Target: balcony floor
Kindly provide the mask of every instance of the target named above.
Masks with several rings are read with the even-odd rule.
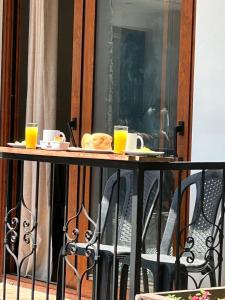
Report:
[[[16,285],[16,281],[7,280],[6,291],[6,299],[9,300],[15,300],[16,298],[16,294],[17,290]],[[29,287],[25,287],[21,286],[20,289],[20,299],[25,300],[30,300],[31,298],[31,290]],[[42,291],[41,292],[39,287],[38,289],[40,290],[36,291],[35,290],[35,295],[34,299],[37,300],[46,300],[46,295],[44,290]],[[56,297],[53,290],[49,296],[49,300],[54,300],[57,298]],[[1,281],[0,286],[0,300],[2,300],[3,290],[3,284]],[[76,295],[72,295],[71,297],[66,297],[65,300],[71,300],[76,299]],[[89,298],[86,298],[82,297],[82,300],[86,300]]]

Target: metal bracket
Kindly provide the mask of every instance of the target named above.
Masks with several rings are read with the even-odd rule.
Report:
[[[73,130],[77,130],[77,118],[71,118],[73,119],[69,122],[68,122],[70,126],[71,129]]]
[[[67,123],[68,128],[70,135],[71,140],[74,147],[76,147],[77,146],[73,132],[73,130],[76,130],[77,128],[77,118],[75,117],[76,118],[72,118],[72,120]]]
[[[182,135],[183,137],[184,133],[185,127],[184,121],[179,121],[177,126],[175,126],[174,131],[174,155],[175,157],[179,156],[177,154],[177,134]]]
[[[180,133],[178,134],[183,136],[184,134],[185,125],[184,127],[184,121],[179,121],[177,126],[175,127],[176,131],[176,133]]]

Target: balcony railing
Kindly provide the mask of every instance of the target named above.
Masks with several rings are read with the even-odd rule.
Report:
[[[68,283],[68,270],[72,270],[73,278],[76,288],[74,299],[81,299],[86,292],[87,282],[91,283],[91,299],[133,299],[140,291],[182,289],[197,287],[204,285],[220,286],[222,274],[224,216],[224,196],[225,162],[177,162],[170,158],[145,158],[122,156],[111,154],[101,154],[58,152],[50,152],[42,150],[13,149],[0,147],[1,158],[8,160],[8,186],[5,219],[4,233],[3,299],[7,299],[7,277],[10,270],[14,270],[16,281],[16,299],[20,299],[21,280],[25,277],[30,278],[31,299],[35,299],[34,292],[37,285],[36,262],[38,219],[38,203],[44,200],[40,198],[39,184],[40,163],[51,163],[51,175],[49,211],[49,238],[47,252],[47,272],[44,284],[46,299],[50,299],[50,290],[52,269],[57,269],[56,291],[56,300],[66,299],[65,293]],[[54,202],[54,176],[57,165],[64,165],[66,174],[63,184],[66,192],[62,200],[64,204],[64,223],[61,231],[62,241],[57,266],[52,266],[51,239],[54,229],[51,222]],[[36,165],[35,200],[34,209],[29,208],[24,199],[23,183],[24,177],[24,161],[34,161]],[[77,210],[72,217],[68,217],[69,165],[78,165],[79,175]],[[12,199],[12,163],[15,159],[18,163],[20,184],[18,196],[14,205]],[[90,201],[95,204],[95,214],[86,207],[87,182],[89,171],[92,184]],[[32,271],[29,276],[21,272],[22,265],[29,258],[32,262]],[[18,253],[19,235],[21,242],[31,250],[23,257]],[[21,217],[21,207],[30,216],[27,220]],[[82,219],[86,219],[86,229],[78,227]]]

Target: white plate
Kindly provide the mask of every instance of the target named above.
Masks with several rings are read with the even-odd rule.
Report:
[[[42,140],[40,141],[41,149],[46,150],[55,151],[53,150],[58,151],[66,151],[68,148],[70,144],[70,142],[63,142],[51,141],[47,142]]]
[[[18,148],[25,148],[25,145],[20,143],[7,143],[8,146]]]
[[[42,146],[41,148],[42,150],[55,151],[67,151],[65,149],[57,148],[46,147]]]
[[[147,152],[133,151],[126,151],[127,156],[128,155],[135,156],[159,156],[164,154],[164,152],[156,151]]]
[[[8,146],[16,148],[21,148],[25,149],[26,147],[24,144],[20,143],[12,143],[11,142],[7,143]],[[40,148],[40,144],[39,146],[38,144],[36,148]]]
[[[111,150],[91,149],[86,149],[78,147],[70,147],[66,150],[73,152],[81,152],[96,153],[103,153],[107,154],[111,153],[112,155],[113,151]]]

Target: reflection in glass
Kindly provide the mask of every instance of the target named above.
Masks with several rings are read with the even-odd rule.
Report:
[[[94,131],[105,131],[112,134],[114,124],[128,125],[130,131],[137,131],[143,134],[148,146],[155,148],[173,149],[173,129],[176,123],[177,90],[178,74],[179,36],[180,1],[146,0],[135,1],[111,0],[99,0],[98,5],[97,36],[96,50],[94,116]]]
[[[97,23],[95,69],[94,104],[94,115],[93,132],[103,131],[113,135],[113,125],[127,125],[129,130],[141,133],[145,141],[145,145],[154,149],[162,149],[173,152],[173,136],[177,113],[177,100],[178,72],[180,17],[180,1],[148,0],[99,0],[97,7]],[[162,230],[164,229],[174,185],[173,175],[169,171],[165,175],[163,198]],[[146,238],[146,251],[155,248],[155,242],[157,231],[157,213],[155,210]],[[98,185],[97,173],[93,170],[94,177],[92,188],[91,213],[93,217],[97,215],[96,211],[98,198],[96,192]],[[113,235],[113,210],[109,215],[105,233],[105,242],[110,243]],[[124,191],[122,187],[120,205],[122,205]],[[105,171],[105,181],[111,175]],[[112,199],[112,211],[114,204]]]

